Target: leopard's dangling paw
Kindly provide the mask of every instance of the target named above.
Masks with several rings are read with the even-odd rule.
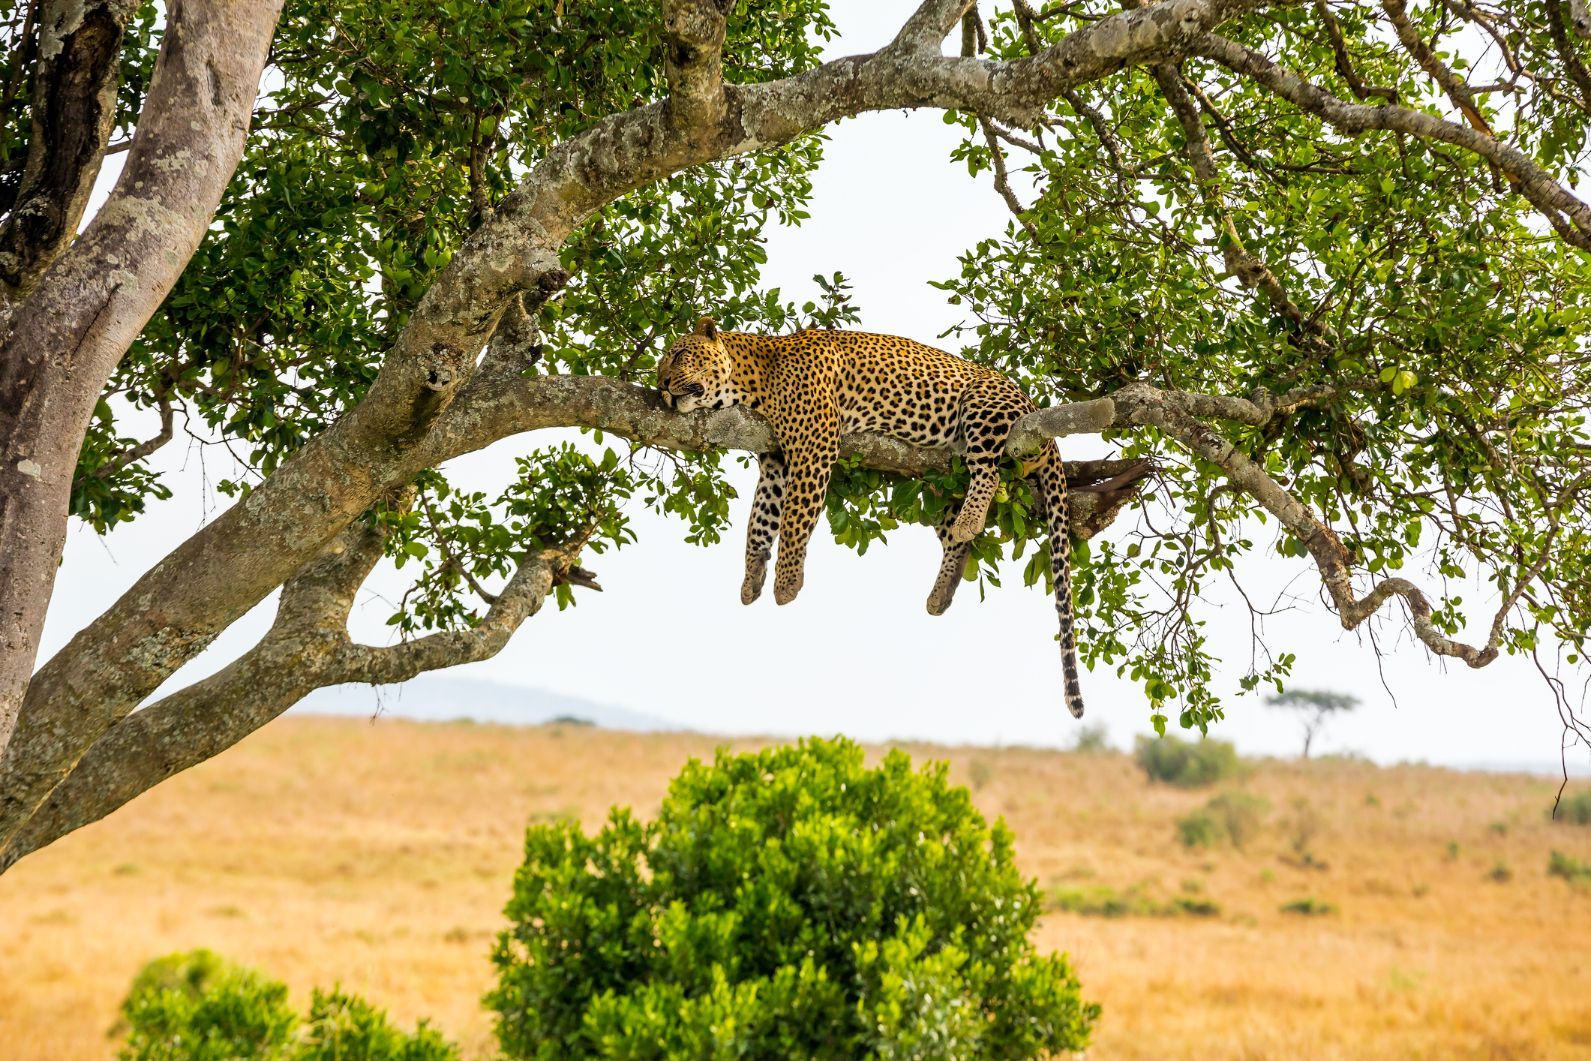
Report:
[[[760,596],[766,579],[767,563],[766,558],[759,561],[748,562],[740,594],[740,599],[743,605],[749,605],[755,602]]]
[[[776,576],[775,583],[775,600],[778,605],[784,605],[793,601],[799,593],[805,580],[800,572],[795,574],[783,573]]]

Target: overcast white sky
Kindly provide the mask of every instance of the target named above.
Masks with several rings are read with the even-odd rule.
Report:
[[[589,561],[607,588],[566,613],[550,609],[526,624],[499,657],[451,673],[555,690],[663,716],[691,728],[724,733],[846,733],[865,739],[908,737],[960,743],[1066,745],[1079,727],[1064,710],[1053,606],[1040,589],[1022,590],[1016,571],[981,604],[969,584],[945,617],[929,618],[922,605],[937,568],[938,547],[930,530],[909,527],[861,558],[817,532],[801,598],[783,609],[766,597],[748,610],[738,603],[744,512],[755,475],[746,471],[735,478],[741,495],[731,539],[709,550],[683,544],[680,526],[634,507],[640,543]],[[833,127],[808,223],[771,234],[766,280],[793,293],[807,293],[812,273],[842,270],[852,279],[866,329],[931,341],[960,316],[928,282],[955,274],[957,254],[1004,227],[1008,216],[994,192],[947,159],[957,132],[926,113],[870,115]],[[1530,662],[1506,658],[1479,672],[1436,661],[1402,632],[1401,616],[1381,623],[1382,673],[1366,636],[1345,633],[1316,601],[1311,572],[1299,561],[1272,559],[1251,571],[1251,585],[1278,589],[1293,577],[1307,606],[1268,622],[1271,643],[1297,652],[1296,685],[1353,692],[1366,702],[1359,712],[1334,724],[1317,746],[1323,751],[1354,750],[1381,761],[1420,760],[1441,763],[1557,760],[1561,730],[1556,710]],[[103,540],[80,525],[71,534],[45,636],[43,660],[225,501],[204,493],[201,465],[218,458],[176,445],[162,455],[178,497]],[[1107,673],[1083,674],[1089,722],[1105,724],[1117,745],[1149,730],[1147,704],[1137,687]],[[1298,745],[1294,721],[1248,698],[1234,699],[1213,735],[1235,741],[1245,753],[1293,754]],[[834,5],[843,36],[829,47],[832,56],[871,50],[887,42],[915,0]],[[1248,660],[1248,617],[1240,604],[1208,611],[1213,640],[1229,661],[1222,678],[1231,693]],[[254,641],[274,610],[267,601],[173,681],[181,685],[215,669]],[[514,456],[548,440],[521,436],[458,463],[455,470],[491,490],[507,479]],[[354,620],[355,635],[385,644],[390,607],[371,593]],[[1098,439],[1071,439],[1063,444],[1071,457],[1101,453]],[[401,716],[423,707],[387,694],[384,709]],[[1580,748],[1570,760],[1591,762]]]

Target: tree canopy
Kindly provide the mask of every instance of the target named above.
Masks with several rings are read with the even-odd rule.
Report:
[[[631,540],[635,504],[680,517],[689,542],[718,543],[733,517],[725,460],[772,445],[754,413],[673,415],[644,389],[657,356],[703,311],[743,331],[860,326],[838,246],[815,300],[798,304],[761,281],[767,227],[805,219],[826,124],[873,109],[934,108],[965,133],[955,157],[1012,210],[928,296],[966,308],[967,326],[945,342],[1017,379],[1044,405],[1109,399],[1112,459],[1067,467],[1077,487],[1153,460],[1155,480],[1120,516],[1078,493],[1077,598],[1083,659],[1141,682],[1155,724],[1207,728],[1234,695],[1284,687],[1299,646],[1265,646],[1236,689],[1215,682],[1204,598],[1259,553],[1279,552],[1317,570],[1321,601],[1351,629],[1380,614],[1432,652],[1484,667],[1501,653],[1536,654],[1549,681],[1580,660],[1591,619],[1586,396],[1591,209],[1576,193],[1591,109],[1591,28],[1580,0],[1512,4],[1227,0],[903,5],[900,35],[877,53],[821,62],[833,25],[822,0],[624,2],[339,0],[153,3],[0,0],[0,612],[22,617],[5,636],[0,701],[0,866],[239,739],[322,684],[393,680],[494,653],[548,595],[567,606],[593,578],[578,561]],[[221,484],[237,504],[190,538],[33,675],[38,629],[68,513],[100,530],[156,515],[169,490],[150,461],[181,424],[230,449],[246,472]],[[833,536],[858,550],[951,504],[961,481],[954,455],[856,435],[828,498]],[[266,638],[217,675],[150,704],[153,691],[247,610],[280,587],[279,618]],[[1032,498],[1013,481],[974,552],[984,579],[1003,557],[1026,557],[1028,583],[1049,577]],[[555,427],[589,428],[590,445],[526,443],[514,477],[492,492],[461,489],[438,466],[504,437]],[[383,555],[413,574],[389,647],[351,643],[345,623],[356,590]],[[126,149],[122,180],[79,238],[71,237],[103,157]],[[177,150],[209,160],[168,190]],[[63,85],[98,103],[66,114]]]

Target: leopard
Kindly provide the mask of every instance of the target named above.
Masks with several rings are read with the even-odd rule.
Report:
[[[808,543],[822,510],[844,432],[876,432],[920,446],[961,446],[970,478],[959,508],[947,504],[934,526],[944,555],[926,606],[931,615],[940,615],[949,607],[976,538],[985,530],[990,507],[1001,487],[1000,460],[1015,424],[1038,407],[1011,378],[993,369],[908,338],[850,330],[807,329],[788,334],[764,335],[721,329],[709,315],[671,344],[657,365],[657,389],[664,406],[678,413],[743,406],[765,416],[777,444],[774,451],[758,454],[759,476],[751,504],[741,601],[749,606],[759,598],[777,545],[773,598],[780,606],[794,601],[802,588]],[[1084,715],[1077,661],[1066,476],[1053,438],[1019,468],[1047,522],[1067,707],[1075,718]]]

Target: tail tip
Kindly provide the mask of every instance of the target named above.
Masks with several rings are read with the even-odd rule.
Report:
[[[1079,719],[1083,717],[1084,713],[1084,705],[1080,696],[1070,695],[1067,698],[1067,706],[1072,716]]]

